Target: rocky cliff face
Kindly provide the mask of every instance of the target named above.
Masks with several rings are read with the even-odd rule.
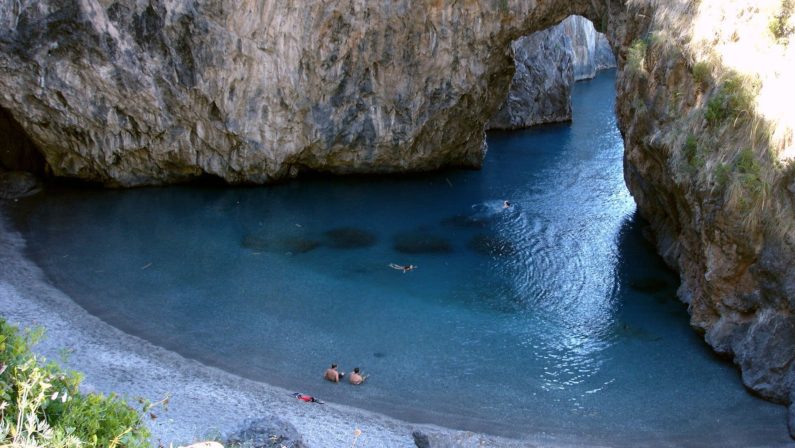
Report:
[[[575,81],[593,78],[599,70],[615,67],[616,63],[612,49],[605,35],[596,31],[592,22],[583,16],[571,16],[559,24],[565,34],[570,37],[574,56],[574,65],[573,69]]]
[[[521,38],[511,44],[515,66],[515,71],[506,100],[487,124],[488,129],[516,129],[543,123],[566,121],[571,119],[571,88],[574,81],[574,53],[570,37],[563,32],[563,27],[559,25]]]
[[[508,50],[511,40],[547,27],[571,14],[590,14],[608,21],[612,11],[620,11],[617,0],[554,2],[466,2],[454,5],[430,1],[422,5],[407,0],[385,3],[350,0],[329,2],[200,0],[196,1],[0,0],[0,103],[37,145],[54,175],[101,181],[111,185],[141,185],[180,181],[204,175],[218,176],[231,183],[262,182],[293,176],[306,169],[340,173],[424,170],[450,165],[479,167],[484,151],[483,118],[492,116],[504,97],[490,92],[506,92],[512,73]]]
[[[558,25],[519,39],[511,44],[516,69],[507,98],[486,126],[491,129],[516,129],[544,123],[567,121],[571,119],[571,89],[574,81],[593,78],[598,70],[615,67],[616,63],[612,50],[605,35],[595,30],[591,21],[581,16],[570,16]]]
[[[795,97],[785,85],[795,79],[795,48],[788,42],[794,28],[792,18],[780,2],[675,2],[655,5],[652,1],[632,3],[629,13],[644,20],[631,23],[622,43],[623,68],[618,79],[618,115],[625,142],[625,178],[642,214],[651,222],[661,255],[681,273],[680,298],[689,305],[692,325],[703,332],[708,343],[739,366],[746,386],[767,399],[792,404],[795,381],[795,174],[792,136],[793,118],[788,109]],[[790,432],[795,438],[795,409],[790,405]],[[773,24],[782,22],[784,31],[776,34]]]

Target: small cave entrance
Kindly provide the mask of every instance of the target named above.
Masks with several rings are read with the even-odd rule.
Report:
[[[47,163],[42,153],[38,147],[31,139],[21,126],[7,109],[0,107],[0,171],[25,171],[30,172],[38,176],[44,176],[47,172]]]
[[[486,130],[514,130],[541,124],[570,121],[572,116],[571,105],[571,92],[574,82],[594,78],[599,71],[616,67],[616,59],[606,36],[597,30],[589,19],[578,15],[572,15],[559,23],[546,29],[520,37],[510,44],[515,70],[507,96],[499,109],[486,125]]]

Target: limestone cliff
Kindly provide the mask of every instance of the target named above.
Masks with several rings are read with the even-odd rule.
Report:
[[[506,92],[512,73],[508,43],[522,35],[541,30],[573,14],[589,14],[607,21],[612,11],[621,11],[618,0],[554,2],[435,2],[342,0],[329,2],[197,0],[155,1],[116,0],[0,0],[0,103],[39,147],[52,174],[127,186],[175,182],[209,174],[233,183],[261,183],[294,175],[306,169],[340,173],[424,170],[450,165],[479,167],[484,153],[483,122],[496,111]]]
[[[627,50],[620,52],[623,67],[618,80],[618,116],[625,139],[625,178],[642,214],[651,222],[661,255],[681,273],[680,298],[689,305],[692,326],[704,332],[707,342],[740,367],[744,384],[763,397],[783,403],[792,403],[795,375],[795,191],[792,132],[795,127],[790,108],[795,99],[790,85],[795,77],[795,46],[789,42],[795,28],[787,2],[738,0],[730,2],[673,2],[631,1],[628,14],[644,19],[631,23],[620,45]],[[790,408],[790,431],[795,437],[795,409]]]
[[[581,16],[570,16],[558,25],[519,39],[511,44],[516,69],[507,98],[486,126],[491,129],[516,129],[544,123],[567,121],[571,119],[571,89],[574,81],[593,78],[598,70],[615,67],[615,58],[606,37],[596,31],[591,21]]]
[[[616,61],[609,43],[605,35],[596,31],[592,22],[583,16],[571,16],[558,25],[571,40],[571,44],[574,54],[574,64],[573,69],[575,81],[593,78],[599,70],[615,67]]]

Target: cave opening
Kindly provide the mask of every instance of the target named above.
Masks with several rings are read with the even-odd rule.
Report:
[[[28,135],[19,123],[6,108],[0,106],[0,170],[7,171],[26,171],[43,177],[47,172],[47,164],[44,156],[39,148]]]

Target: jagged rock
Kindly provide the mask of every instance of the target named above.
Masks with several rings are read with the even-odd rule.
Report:
[[[612,48],[606,36],[602,33],[597,33],[594,56],[595,72],[616,67],[616,59]]]
[[[581,16],[570,16],[558,25],[519,39],[511,43],[516,71],[506,100],[488,124],[489,129],[516,129],[544,123],[567,121],[571,119],[571,90],[573,82],[594,77],[598,70],[615,67],[616,63],[613,51],[605,35],[596,31],[591,21]]]
[[[289,423],[276,418],[263,418],[259,419],[248,419],[243,422],[240,427],[230,433],[226,438],[226,446],[231,447],[260,448],[305,448],[302,438],[294,426]]]
[[[430,444],[429,437],[420,431],[413,431],[412,434],[413,439],[417,448],[430,448]]]

